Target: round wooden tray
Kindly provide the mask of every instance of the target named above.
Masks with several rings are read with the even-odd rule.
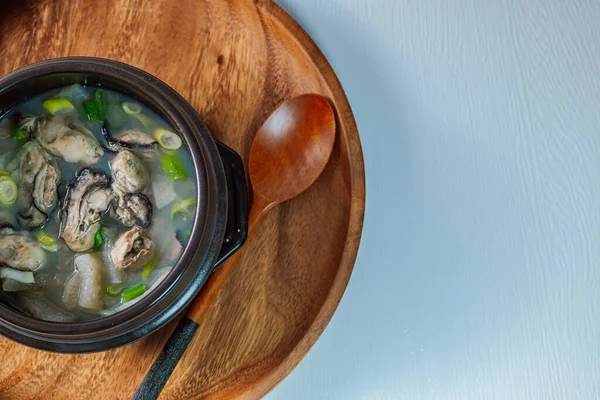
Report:
[[[303,92],[316,92],[327,96],[335,107],[338,125],[336,145],[330,164],[318,182],[304,195],[271,211],[244,248],[242,257],[162,394],[161,399],[201,399],[258,398],[267,393],[293,369],[319,337],[335,311],[349,279],[357,253],[363,222],[365,197],[363,160],[358,133],[348,101],[330,65],[305,32],[271,0],[106,0],[18,0],[4,5],[0,18],[0,75],[34,62],[55,57],[81,55],[110,58],[140,67],[171,85],[196,108],[215,137],[238,151],[246,161],[253,134],[279,103]],[[0,399],[130,399],[169,335],[174,324],[134,344],[108,352],[85,355],[59,355],[33,350],[0,338]]]

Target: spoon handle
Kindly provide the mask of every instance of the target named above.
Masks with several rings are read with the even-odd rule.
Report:
[[[192,340],[199,326],[197,323],[184,316],[180,321],[163,348],[133,396],[131,400],[143,400],[158,399],[161,392],[185,351]]]
[[[199,324],[201,323],[227,279],[231,271],[239,258],[241,251],[239,251],[234,254],[220,267],[213,273],[196,298],[189,308],[186,314],[187,318]],[[266,211],[276,204],[260,196],[254,195],[248,219],[248,237],[252,236],[255,230]]]
[[[188,310],[187,314],[180,321],[161,351],[132,398],[132,400],[144,400],[157,399],[194,336],[197,330],[217,296],[241,254],[241,250],[229,258],[222,266],[213,273]],[[264,215],[275,203],[255,194],[250,211],[248,223],[248,237],[251,237],[258,224]]]

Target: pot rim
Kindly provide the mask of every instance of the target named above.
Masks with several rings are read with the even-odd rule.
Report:
[[[209,277],[223,241],[227,216],[227,191],[224,171],[214,139],[196,112],[186,100],[164,82],[142,70],[127,64],[107,59],[90,57],[66,57],[48,60],[29,65],[0,78],[0,98],[16,88],[52,77],[61,81],[58,77],[83,79],[83,84],[97,80],[104,82],[93,86],[113,88],[131,95],[153,109],[164,118],[180,133],[192,159],[197,187],[196,213],[192,232],[182,254],[167,277],[144,298],[126,309],[112,315],[84,322],[62,323],[43,321],[26,316],[0,304],[0,334],[29,346],[49,351],[75,353],[108,350],[134,341],[164,326],[190,303]],[[53,86],[57,88],[70,84],[60,83]],[[17,103],[8,106],[7,111]],[[35,94],[42,93],[47,90],[41,90]]]

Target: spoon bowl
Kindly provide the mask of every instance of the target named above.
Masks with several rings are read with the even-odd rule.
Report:
[[[249,172],[254,192],[267,199],[277,202],[283,202],[296,196],[312,185],[322,172],[326,165],[332,151],[335,138],[335,117],[329,102],[322,95],[306,94],[294,98],[284,103],[273,112],[256,134],[250,151]]]

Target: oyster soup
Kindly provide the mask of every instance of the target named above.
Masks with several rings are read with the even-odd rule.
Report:
[[[145,105],[123,94],[104,89],[74,85],[43,94],[19,104],[0,118],[0,275],[4,296],[11,296],[25,312],[38,319],[59,322],[85,321],[118,312],[140,300],[165,278],[180,256],[188,240],[193,225],[197,194],[191,158],[176,130]]]

